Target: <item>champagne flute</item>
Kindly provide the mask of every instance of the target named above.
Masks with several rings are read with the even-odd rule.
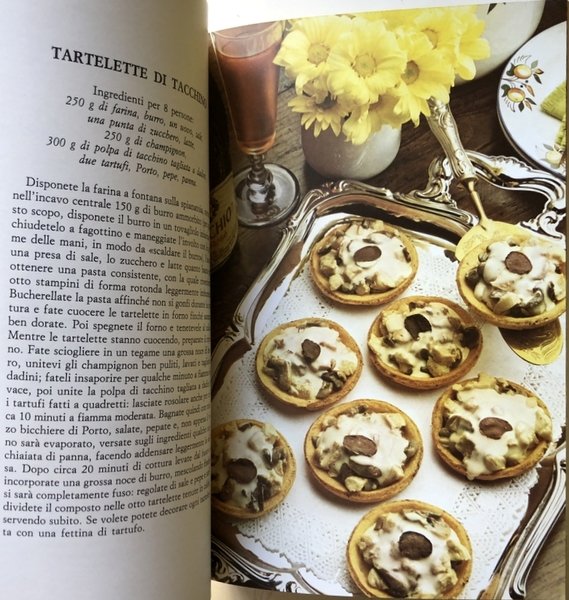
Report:
[[[299,197],[299,184],[295,176],[283,166],[265,162],[265,154],[274,144],[276,136],[277,98],[279,69],[273,62],[282,40],[283,26],[281,21],[233,28],[212,33],[216,54],[227,97],[236,139],[240,149],[250,159],[250,166],[235,174],[235,181],[239,223],[249,226],[261,226],[273,224],[285,218],[293,209]]]

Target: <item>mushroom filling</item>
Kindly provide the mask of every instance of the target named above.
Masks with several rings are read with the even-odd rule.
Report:
[[[320,273],[327,278],[330,290],[349,294],[364,295],[389,291],[404,282],[412,273],[411,259],[405,246],[393,231],[386,231],[382,221],[369,219],[353,223],[337,230],[327,238],[324,246],[320,249],[318,262]]]
[[[460,365],[467,357],[469,353],[480,341],[480,334],[478,328],[471,326],[465,326],[460,318],[450,307],[438,302],[410,302],[408,306],[399,310],[386,310],[381,314],[378,329],[379,336],[374,333],[369,338],[369,347],[383,363],[391,366],[406,375],[417,378],[435,377],[445,375]]]
[[[264,367],[263,372],[272,379],[278,388],[289,395],[307,400],[322,399],[342,389],[348,379],[358,368],[358,355],[341,341],[339,332],[328,326],[314,322],[302,327],[293,326],[286,328],[268,343],[263,356]]]
[[[454,387],[450,398],[445,401],[443,408],[443,427],[438,434],[441,444],[461,460],[466,469],[468,478],[473,479],[482,474],[490,474],[521,463],[532,449],[541,441],[552,441],[552,423],[550,417],[539,405],[535,397],[529,397],[519,393],[503,380],[482,376],[476,380]]]
[[[382,515],[362,536],[358,544],[363,560],[371,567],[366,578],[369,585],[396,598],[438,598],[457,583],[458,577],[454,567],[457,563],[471,559],[469,551],[460,541],[458,535],[441,516],[422,510],[403,510]]]
[[[479,264],[466,274],[466,282],[473,291],[474,296],[496,314],[520,318],[535,316],[550,310],[566,297],[565,260],[562,249],[528,240],[518,244],[502,241],[492,242],[478,258]]]
[[[282,487],[287,466],[287,456],[275,429],[269,424],[258,425],[251,423],[226,431],[223,436],[212,440],[212,494],[223,502],[254,512],[262,511],[267,500],[279,493]]]
[[[331,416],[326,418],[321,431],[313,437],[316,464],[334,478],[339,480],[349,492],[370,491],[385,487],[403,478],[406,462],[418,451],[417,443],[405,438],[406,424],[404,417],[397,413],[387,413],[367,412],[363,406],[361,411],[351,411],[336,417]]]

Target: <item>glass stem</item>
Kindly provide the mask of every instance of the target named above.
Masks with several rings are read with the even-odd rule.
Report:
[[[264,160],[264,154],[249,155],[251,166],[250,172],[247,177],[247,198],[251,204],[251,209],[255,214],[266,213],[269,208],[273,203],[275,196],[275,188],[271,172],[265,167]]]

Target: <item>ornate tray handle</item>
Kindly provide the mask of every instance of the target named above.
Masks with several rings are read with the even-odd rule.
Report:
[[[530,167],[525,163],[513,157],[499,157],[491,158],[477,152],[467,151],[479,177],[487,181],[494,186],[523,192],[534,192],[543,195],[546,199],[543,209],[537,216],[530,220],[520,222],[521,225],[536,233],[545,235],[557,240],[564,240],[565,236],[558,229],[566,214],[566,184],[560,180],[541,170]]]

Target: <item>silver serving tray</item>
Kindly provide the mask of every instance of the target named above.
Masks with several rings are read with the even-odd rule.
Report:
[[[274,254],[245,295],[236,310],[232,323],[212,353],[212,385],[213,403],[230,367],[252,349],[268,316],[273,313],[302,267],[313,243],[326,223],[349,215],[372,216],[411,231],[417,236],[445,249],[451,257],[456,241],[478,221],[472,214],[459,208],[449,192],[453,177],[448,160],[438,157],[430,164],[427,187],[423,190],[401,193],[348,180],[333,182],[306,194],[284,228],[282,238]],[[565,508],[565,440],[563,434],[540,464],[538,480],[529,495],[527,511],[499,561],[492,577],[478,598],[525,598],[525,583],[530,569],[547,536]],[[268,590],[345,596],[352,594],[338,585],[321,580],[302,565],[294,565],[281,553],[269,553],[258,540],[247,540],[246,549],[242,542],[242,534],[231,524],[214,520],[212,528],[212,576],[214,580]],[[565,216],[565,184],[547,172],[535,169],[512,157],[491,157],[467,151],[478,176],[496,187],[518,191],[533,191],[544,197],[543,209],[535,218],[518,224],[540,235],[560,240],[565,238],[557,229]],[[271,557],[270,561],[260,560],[259,555]],[[260,552],[250,551],[257,544]]]

